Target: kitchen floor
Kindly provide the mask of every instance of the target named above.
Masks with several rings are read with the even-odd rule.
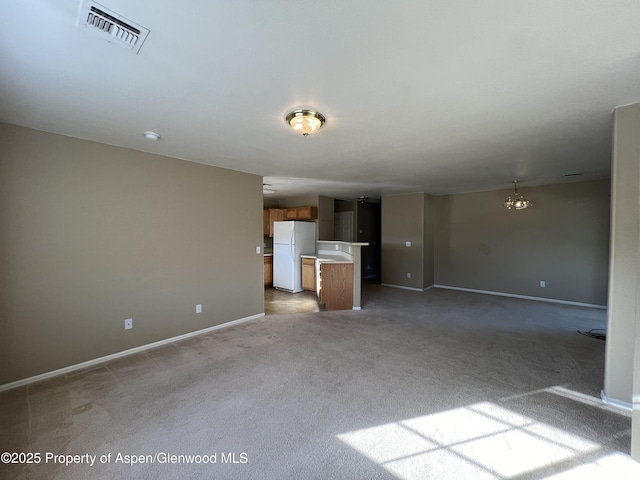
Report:
[[[296,293],[291,293],[273,288],[265,288],[265,315],[287,314],[300,313],[306,313],[323,311],[325,309],[320,306],[316,292],[307,291]]]

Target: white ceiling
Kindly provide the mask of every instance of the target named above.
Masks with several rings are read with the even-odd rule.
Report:
[[[511,179],[520,178],[523,186],[609,177],[613,108],[640,101],[640,1],[558,0],[519,1],[241,0],[103,0],[99,3],[151,31],[138,56],[75,27],[80,0],[0,0],[0,121],[262,175],[279,197],[312,194],[348,198],[420,191],[439,194],[509,187]],[[322,112],[328,120],[319,133],[305,138],[294,133],[284,121],[285,114],[302,107]],[[141,135],[148,129],[162,134],[162,140],[153,143]],[[566,178],[562,175],[579,172],[584,175]]]

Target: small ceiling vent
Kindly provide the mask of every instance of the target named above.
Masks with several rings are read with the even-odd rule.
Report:
[[[130,50],[137,54],[148,34],[149,30],[94,2],[90,0],[83,0],[81,5],[77,24],[88,32],[94,34],[103,38],[109,42]]]

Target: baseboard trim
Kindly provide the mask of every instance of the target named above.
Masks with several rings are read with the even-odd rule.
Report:
[[[266,314],[263,312],[258,314],[195,331],[136,347],[112,354],[52,371],[37,375],[5,384],[0,386],[0,392],[27,385],[36,382],[48,379],[68,373],[101,364],[116,359],[155,348],[161,346],[176,342],[217,330],[230,327],[263,317]]]
[[[393,284],[381,283],[381,286],[389,287],[394,288],[412,291],[420,292],[424,292],[427,288],[432,288],[430,287],[423,289],[415,287],[410,287],[398,285]]]
[[[632,404],[630,403],[611,398],[606,396],[603,390],[602,390],[600,395],[603,402],[608,405],[620,409],[630,412],[632,411]]]
[[[602,305],[568,301],[548,298],[522,295],[491,291],[480,290],[435,284],[434,287],[438,288],[476,293],[490,295],[499,296],[522,299],[538,301],[550,303],[555,303],[593,308],[606,310],[608,306]]]
[[[352,310],[361,310],[362,307],[358,306],[354,306],[353,305]]]

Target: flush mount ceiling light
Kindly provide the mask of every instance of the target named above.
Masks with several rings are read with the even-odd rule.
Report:
[[[534,205],[517,192],[517,185],[518,181],[514,179],[514,192],[513,197],[509,196],[504,202],[504,207],[510,210],[510,209],[523,210]]]
[[[325,117],[321,114],[317,112],[309,110],[296,110],[286,115],[286,120],[287,122],[295,132],[302,134],[304,136],[317,132],[325,122]]]
[[[154,132],[151,131],[147,131],[143,133],[144,137],[149,140],[155,141],[160,139],[160,135]]]

